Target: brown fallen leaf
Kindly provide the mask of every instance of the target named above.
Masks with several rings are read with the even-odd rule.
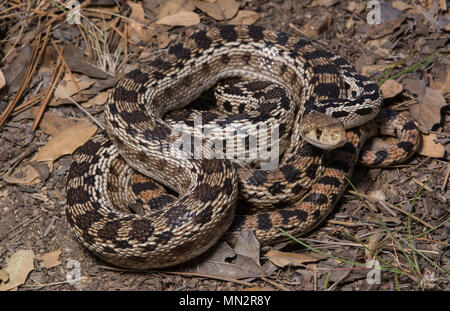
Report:
[[[71,126],[80,122],[80,119],[60,117],[55,113],[50,112],[46,112],[43,117],[39,125],[40,129],[46,134],[52,136],[56,135],[58,133],[67,126]],[[30,113],[33,119],[35,119],[39,111],[39,107],[33,107],[30,109]]]
[[[435,90],[431,88],[427,87],[425,90],[425,94],[418,104],[410,105],[409,108],[411,115],[415,119],[419,122],[419,126],[425,126],[426,131],[430,131],[436,124],[440,124],[441,120],[441,109],[447,105],[445,99],[439,90]]]
[[[19,88],[25,77],[26,71],[28,67],[32,57],[32,48],[31,44],[26,44],[24,48],[19,51],[7,68],[3,70],[3,71],[8,89],[11,93],[17,92]]]
[[[168,1],[165,1],[163,5],[160,8],[158,14],[159,18],[162,18],[169,15],[173,15],[177,13],[182,11],[186,11],[191,12],[195,10],[195,5],[189,0],[172,0]]]
[[[399,10],[404,11],[415,8],[413,6],[405,3],[406,2],[400,1],[393,1],[391,6]]]
[[[184,27],[192,26],[196,25],[200,23],[200,17],[197,13],[193,12],[183,11],[181,11],[173,15],[168,15],[161,18],[156,22],[156,24],[173,26],[186,26]]]
[[[316,17],[309,21],[302,29],[305,34],[310,37],[315,38],[317,37],[325,31],[331,24],[332,19],[330,14],[326,13],[324,14]]]
[[[391,64],[381,64],[377,65],[373,65],[363,66],[361,70],[361,72],[363,75],[367,75],[369,76],[374,73],[382,72],[386,69],[391,67],[393,65]]]
[[[1,89],[6,85],[6,81],[3,73],[0,69],[0,89]]]
[[[265,276],[266,272],[251,258],[237,254],[226,242],[221,242],[196,259],[180,266],[179,272],[180,271],[227,277],[238,279],[253,277],[258,277]],[[236,257],[234,263],[226,261],[227,259]]]
[[[5,174],[1,176],[4,181],[11,184],[16,184],[29,185],[39,183],[40,181],[39,177],[40,177],[39,173],[35,168],[28,164],[23,167],[19,167],[15,169],[13,174],[9,175]]]
[[[197,0],[193,2],[196,7],[210,16],[215,19],[219,21],[226,19],[230,19],[235,16],[239,8],[239,3],[234,0],[218,0],[214,3],[210,3]]]
[[[308,6],[311,7],[315,7],[320,6],[329,7],[333,5],[338,1],[336,0],[315,0]]]
[[[90,87],[94,84],[95,80],[93,80],[85,76],[74,75],[75,81],[71,79],[70,75],[67,74],[58,84],[56,88],[54,93],[54,97],[60,99],[64,99],[68,97],[68,96],[72,96],[82,90],[86,89]]]
[[[391,35],[397,28],[399,28],[406,18],[406,16],[400,16],[394,19],[391,19],[380,24],[371,25],[371,27],[366,31],[367,36],[371,39],[378,39],[387,35]]]
[[[6,283],[9,279],[9,275],[5,270],[1,269],[0,270],[0,283]]]
[[[260,18],[260,14],[254,11],[248,10],[239,10],[237,14],[229,23],[233,25],[250,25],[254,23]]]
[[[325,257],[312,253],[303,253],[283,252],[276,250],[270,250],[265,256],[274,264],[280,267],[284,267],[288,265],[299,266],[306,262],[316,262],[325,258]]]
[[[105,91],[98,93],[96,96],[88,100],[88,102],[82,104],[82,106],[86,108],[94,106],[99,106],[104,104],[107,100],[110,93],[109,91]]]
[[[90,11],[86,12],[86,15],[90,17],[95,17],[100,19],[104,19],[108,20],[113,18],[114,14],[120,14],[120,11],[118,6],[110,7],[102,6],[101,11]]]
[[[61,264],[61,260],[60,262],[59,257],[61,254],[61,249],[58,249],[58,250],[44,254],[36,259],[40,260],[44,261],[44,264],[47,269],[57,266]]]
[[[384,98],[392,98],[396,96],[402,92],[403,88],[403,86],[395,80],[390,79],[383,83],[380,88]]]
[[[128,28],[128,33],[131,41],[137,43],[141,41],[148,42],[154,34],[152,30],[151,30],[141,25],[145,25],[149,22],[145,17],[144,10],[140,2],[135,3],[127,0],[127,4],[131,9],[131,16],[130,14],[131,21]]]
[[[64,47],[63,56],[68,66],[72,72],[82,73],[92,78],[106,79],[110,76],[106,72],[100,69],[84,59],[84,55],[82,50],[77,47],[73,45],[68,45]]]
[[[347,7],[347,10],[351,12],[360,13],[362,13],[366,8],[366,3],[362,2],[350,1]]]
[[[87,119],[83,119],[83,121],[65,128],[55,136],[51,137],[45,146],[41,148],[31,160],[31,161],[44,162],[52,162],[60,157],[64,155],[72,154],[77,148],[85,143],[96,131],[98,128]]]
[[[422,143],[417,152],[421,155],[434,158],[443,158],[445,154],[445,148],[442,144],[434,142],[437,138],[438,137],[434,134],[430,134],[428,135],[422,134]]]
[[[0,291],[5,291],[13,289],[25,283],[26,280],[29,274],[34,268],[34,252],[31,250],[19,250],[10,257],[7,267],[3,270],[8,273],[9,277],[9,281],[0,285]]]
[[[257,264],[260,265],[259,261],[260,257],[260,244],[255,235],[253,231],[241,231],[238,236],[236,241],[236,245],[234,249],[237,254],[250,258]]]
[[[416,95],[418,98],[422,98],[425,92],[426,87],[425,82],[424,80],[417,79],[411,78],[407,78],[402,81],[403,88],[412,94]]]
[[[450,93],[450,70],[447,70],[445,77],[445,79],[441,80],[434,79],[430,74],[430,87],[434,89],[440,90],[443,95]]]
[[[168,35],[170,34],[166,31],[161,31],[163,32],[158,33],[157,38],[158,47],[161,49],[165,49],[169,44],[172,40],[171,36]],[[141,54],[142,56],[142,53]]]

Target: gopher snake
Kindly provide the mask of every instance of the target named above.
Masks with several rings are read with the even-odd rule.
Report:
[[[307,41],[285,33],[266,30],[257,26],[239,27],[225,25],[196,32],[189,38],[173,46],[146,67],[126,74],[113,89],[106,105],[105,118],[107,131],[96,134],[74,154],[67,185],[67,218],[72,230],[83,245],[103,259],[116,265],[141,269],[166,267],[187,261],[205,251],[222,236],[233,242],[239,230],[253,230],[262,244],[274,243],[284,237],[279,227],[294,235],[304,234],[316,226],[328,215],[346,187],[345,177],[350,177],[363,143],[373,132],[374,127],[366,124],[378,114],[382,101],[377,85],[359,74],[341,57],[316,49]],[[168,148],[178,140],[163,117],[166,113],[186,106],[194,99],[221,80],[235,77],[268,81],[282,85],[293,98],[296,113],[283,159],[277,169],[267,171],[220,159],[173,157]],[[403,141],[387,151],[367,152],[362,157],[366,164],[382,165],[407,158],[416,148],[419,136],[413,122],[401,114],[388,112],[381,115],[377,122],[385,124],[384,131],[402,136]],[[129,190],[134,169],[163,184],[180,195],[161,208],[142,215],[129,213]],[[275,210],[264,210],[248,215],[235,215],[234,209],[238,195],[252,204],[275,207]],[[331,143],[341,147],[328,152],[313,145],[326,148]],[[138,192],[147,190],[145,182],[133,186]],[[352,128],[343,135],[342,123],[345,128]],[[317,126],[322,120],[326,120],[324,125]]]

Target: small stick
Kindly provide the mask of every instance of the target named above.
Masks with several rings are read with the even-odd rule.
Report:
[[[41,215],[38,215],[30,219],[24,221],[17,225],[2,236],[0,237],[0,241],[2,240],[18,228],[22,226],[24,227],[25,226],[32,222],[41,217]]]
[[[442,192],[445,192],[446,188],[450,173],[450,163],[447,164],[447,169],[446,174],[443,181],[442,186],[441,185]]]
[[[40,33],[37,39],[35,47],[34,47],[32,56],[27,68],[25,78],[24,78],[18,91],[12,102],[9,104],[0,117],[0,127],[4,124],[11,113],[20,99],[34,71],[33,68],[35,68],[34,64],[36,60],[36,56],[37,56],[40,44]]]
[[[11,115],[14,116],[27,109],[31,107],[40,101],[45,94],[46,92],[45,90],[41,90],[40,92],[28,98],[26,101],[19,105],[15,107]]]
[[[365,223],[356,223],[352,221],[346,221],[332,220],[333,219],[327,221],[327,223],[328,223],[350,227],[366,226],[369,224]]]
[[[35,131],[41,119],[48,104],[53,93],[53,89],[49,86],[48,89],[46,96],[43,101],[41,105],[37,116],[34,122],[32,127],[32,131]],[[62,60],[62,57],[58,57],[58,59],[55,70],[56,74],[53,78],[51,82],[51,84],[58,82],[60,78],[64,68],[61,64]]]
[[[262,280],[266,282],[283,291],[290,291],[290,289],[284,286],[283,285],[273,281],[265,277],[261,277],[261,281]]]
[[[407,216],[409,216],[413,219],[423,224],[431,229],[434,227],[424,221],[415,216],[411,214],[411,215],[407,212],[402,209],[395,206],[384,201],[384,205],[385,204],[391,208],[404,214]],[[349,193],[354,194],[352,195],[360,196],[371,201],[377,202],[379,200],[378,199],[362,194],[360,194],[352,190],[350,190]]]
[[[63,52],[64,46],[60,49],[58,49],[58,48],[53,40],[51,42],[53,47],[58,54],[61,58],[62,62],[68,73],[70,78],[74,83],[76,87],[78,92],[81,90],[79,85],[77,81],[74,77],[70,68],[67,64],[63,56]]]
[[[150,272],[165,273],[169,274],[180,275],[188,277],[201,277],[221,280],[230,282],[245,286],[252,287],[254,286],[254,284],[227,277],[218,276],[199,273],[180,272],[174,271],[168,271],[160,270],[162,271],[142,270],[126,269],[101,265],[100,267],[105,268],[103,269],[122,272]]]
[[[417,184],[422,187],[422,185],[424,189],[430,192],[434,191],[429,187],[426,185],[425,185],[416,178],[411,179]]]
[[[103,130],[105,130],[105,129],[104,125],[95,118],[85,109],[77,102],[70,96],[64,93],[64,90],[63,93],[67,99],[68,99],[73,103],[89,117],[97,126]],[[57,88],[52,84],[49,85],[55,89]]]

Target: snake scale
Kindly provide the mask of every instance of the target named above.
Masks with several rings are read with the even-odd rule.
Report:
[[[340,56],[314,48],[309,41],[283,32],[277,32],[255,26],[238,26],[222,25],[197,32],[170,48],[143,68],[133,70],[120,79],[110,94],[105,111],[106,131],[99,132],[75,152],[67,181],[67,198],[66,215],[71,229],[82,244],[99,257],[115,265],[137,269],[160,268],[175,265],[189,260],[205,251],[221,238],[234,242],[239,231],[252,230],[263,246],[287,238],[279,228],[296,236],[306,233],[315,227],[330,213],[347,186],[344,178],[350,178],[365,141],[381,128],[382,134],[396,134],[401,141],[388,150],[373,151],[363,150],[360,160],[367,165],[381,166],[405,160],[417,149],[419,138],[417,128],[406,114],[385,110],[380,112],[382,97],[376,84],[355,71],[351,65]],[[267,81],[283,87],[286,91],[280,97],[289,99],[285,106],[294,112],[292,129],[283,128],[289,138],[278,167],[271,171],[228,160],[205,157],[201,158],[175,157],[170,147],[178,140],[165,116],[172,111],[183,108],[205,91],[227,77]],[[130,213],[130,201],[144,203],[130,198],[154,189],[148,176],[179,195],[154,198],[161,208],[150,209],[145,213]],[[209,121],[216,125],[221,122],[257,122],[261,118],[244,111],[241,116],[221,118],[209,115]],[[254,207],[248,214],[234,213],[238,198]],[[337,148],[325,151],[329,137]],[[147,177],[136,178],[138,171]]]

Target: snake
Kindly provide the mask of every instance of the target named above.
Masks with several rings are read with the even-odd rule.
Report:
[[[170,47],[149,63],[124,75],[112,89],[105,107],[105,131],[98,132],[76,151],[67,177],[66,196],[66,216],[70,229],[83,246],[102,259],[116,266],[137,269],[165,268],[185,262],[203,253],[222,238],[234,245],[240,231],[251,230],[262,245],[269,245],[287,238],[286,233],[296,236],[304,235],[319,225],[331,212],[344,191],[358,160],[367,165],[381,167],[406,160],[417,150],[420,137],[417,127],[407,114],[381,108],[382,96],[376,83],[361,75],[341,56],[315,48],[307,39],[257,26],[220,25],[200,30]],[[277,93],[288,114],[293,113],[290,129],[280,126],[279,131],[288,133],[282,157],[276,168],[268,170],[239,161],[213,156],[210,148],[202,147],[203,157],[187,156],[178,146],[180,136],[173,133],[173,124],[164,117],[174,111],[185,108],[203,93],[224,80],[238,78],[247,81],[264,81],[256,91],[268,82],[285,90]],[[242,113],[223,117],[211,112],[199,113],[215,127],[230,125],[236,122],[255,124],[265,119],[257,114],[262,103],[250,104],[252,112],[239,111],[239,104],[225,102],[225,110]],[[375,151],[364,149],[366,140],[380,133],[386,135],[396,135],[401,141],[386,150]],[[153,192],[156,188],[150,179],[160,183],[168,192],[152,198],[155,207],[147,208],[139,194]],[[248,213],[235,212],[239,201],[250,207]],[[207,140],[201,139],[202,146],[208,145]],[[141,206],[146,213],[136,212]]]

